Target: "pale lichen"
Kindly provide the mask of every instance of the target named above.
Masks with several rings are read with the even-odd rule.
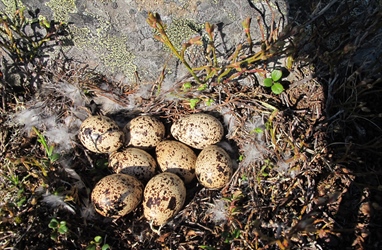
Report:
[[[77,8],[75,4],[75,0],[52,0],[44,5],[48,6],[52,9],[55,21],[67,23],[68,22],[70,17],[69,14],[77,12]]]
[[[128,51],[126,44],[127,40],[127,37],[122,37],[110,35],[103,35],[97,28],[97,34],[92,36],[90,28],[80,28],[75,26],[71,26],[70,28],[75,46],[80,49],[87,49],[92,48],[103,65],[112,73],[123,73],[128,79],[133,79],[134,73],[136,71],[136,67],[133,62],[135,57],[132,53]]]
[[[70,26],[70,31],[72,38],[72,40],[76,47],[82,49],[86,48],[91,40],[89,39],[90,29],[86,27],[82,28],[73,25]]]
[[[100,53],[100,58],[104,65],[109,68],[110,72],[121,72],[125,74],[129,79],[133,79],[134,73],[136,71],[136,67],[133,62],[134,56],[132,53],[127,50],[126,44],[127,38],[125,37],[110,36],[106,36],[98,40],[94,48],[96,52]]]
[[[174,19],[170,25],[166,28],[166,32],[169,38],[177,50],[180,50],[182,46],[182,43],[186,41],[191,38],[191,37],[200,33],[204,26],[203,24],[199,24],[191,20],[187,19]]]
[[[1,0],[5,7],[3,11],[8,15],[13,15],[17,9],[21,9],[25,7],[21,0]]]
[[[110,30],[111,24],[107,16],[102,16],[98,14],[90,12],[87,12],[83,14],[93,18],[97,21],[92,24],[98,25],[95,27],[79,27],[76,25],[69,25],[71,36],[75,47],[88,53],[92,50],[97,56],[97,57],[106,70],[114,74],[118,73],[122,73],[129,79],[133,79],[134,73],[136,71],[136,67],[133,62],[135,56],[130,52],[128,50],[126,44],[128,38],[110,34]],[[47,5],[53,10],[55,21],[69,22],[69,13],[74,13],[78,10],[75,5],[75,0],[51,0]]]

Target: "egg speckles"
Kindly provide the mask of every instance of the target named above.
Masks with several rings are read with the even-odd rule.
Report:
[[[134,176],[141,181],[147,181],[154,176],[155,173],[156,163],[155,159],[148,153],[142,149],[134,148],[127,148],[120,152],[113,152],[109,157],[109,167],[116,173],[121,173],[130,175]]]
[[[195,168],[196,176],[199,182],[205,187],[211,189],[218,189],[223,187],[229,182],[233,172],[232,163],[231,159],[225,150],[215,145],[211,145],[202,150],[198,156],[196,162]]]
[[[181,118],[173,123],[171,127],[171,133],[175,139],[180,141],[194,148],[198,149],[202,149],[209,145],[215,144],[221,140],[224,134],[224,129],[221,123],[218,119],[213,116],[208,114],[201,113],[199,114],[194,114]]]
[[[144,190],[143,210],[145,218],[153,223],[153,225],[163,225],[173,216],[180,211],[184,204],[186,195],[186,190],[183,181],[176,175],[172,173],[166,172],[157,175],[150,180],[147,184]]]
[[[185,183],[189,183],[194,179],[195,175],[195,167],[196,155],[191,148],[184,144],[180,142],[172,140],[166,140],[159,143],[156,148],[156,154],[158,163],[160,167],[163,172],[170,172],[176,174],[182,178]]]
[[[79,132],[78,137],[82,144],[89,150],[96,153],[108,153],[113,152],[119,149],[123,145],[124,141],[124,135],[123,133],[115,122],[109,118],[105,116],[90,116],[82,122]]]
[[[139,116],[132,119],[124,128],[124,132],[126,136],[126,141],[127,145],[136,147],[145,148],[150,148],[154,147],[161,141],[162,141],[165,135],[165,129],[164,124],[155,118],[150,116]]]
[[[91,195],[91,199],[94,205],[96,211],[100,214],[106,217],[118,218],[125,215],[129,213],[133,210],[139,205],[142,200],[143,189],[143,185],[135,177],[123,174],[113,174],[105,177],[100,180],[96,185],[93,190]]]

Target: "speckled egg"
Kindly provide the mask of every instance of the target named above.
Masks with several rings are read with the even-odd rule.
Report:
[[[105,116],[90,116],[82,122],[79,132],[78,137],[82,144],[89,150],[96,153],[110,153],[115,151],[122,147],[124,142],[124,134],[119,127],[114,121],[109,118]]]
[[[138,148],[134,148],[130,147],[132,148],[127,148],[122,151],[118,152],[113,152],[109,157],[109,166],[113,172],[126,174],[134,176],[141,181],[147,181],[153,177],[155,173],[156,165],[157,165],[155,159],[147,152]]]
[[[124,128],[124,132],[126,136],[126,145],[131,146],[142,148],[150,148],[154,147],[161,141],[162,141],[165,135],[165,129],[164,124],[157,119],[153,117],[149,116],[139,116],[132,119]]]
[[[196,176],[199,182],[205,187],[211,189],[218,189],[223,187],[230,181],[233,171],[232,161],[230,157],[226,151],[220,147],[215,145],[211,145],[203,149],[198,156],[196,162],[195,166],[195,170]]]
[[[157,226],[163,225],[171,218],[180,211],[184,204],[186,196],[186,189],[182,180],[176,175],[172,173],[166,172],[157,175],[150,180],[147,184],[144,190],[143,210],[145,218]]]
[[[93,190],[91,194],[91,199],[94,205],[96,211],[100,214],[106,217],[118,218],[125,215],[129,213],[137,207],[140,203],[142,201],[143,187],[142,183],[139,180],[132,176],[124,174],[113,174],[105,177],[100,180],[96,185]]]
[[[222,139],[224,134],[224,130],[223,126],[219,120],[213,116],[208,114],[202,113],[197,114],[192,114],[181,118],[173,123],[171,127],[171,133],[173,137],[177,140],[182,142],[194,148],[198,149],[202,149],[209,145],[214,144],[218,142]]]
[[[195,175],[195,167],[196,155],[192,149],[186,145],[180,142],[172,140],[165,140],[158,144],[155,150],[158,164],[163,172],[170,172],[176,174],[183,179],[184,183],[190,183],[194,179]]]

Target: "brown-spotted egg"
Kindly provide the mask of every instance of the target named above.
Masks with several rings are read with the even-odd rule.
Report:
[[[170,172],[176,174],[182,178],[185,183],[189,183],[194,179],[195,175],[195,167],[196,155],[192,149],[186,145],[180,142],[173,140],[164,140],[158,144],[155,150],[158,164],[163,172]]]
[[[96,153],[110,153],[115,151],[122,147],[124,142],[124,134],[116,123],[108,117],[104,116],[90,116],[82,122],[79,131],[78,137],[82,144],[89,150]]]
[[[137,148],[131,148],[127,148],[122,151],[114,152],[109,156],[109,166],[114,173],[121,173],[130,175],[134,176],[141,181],[147,181],[153,177],[155,173],[156,165],[157,165],[155,159],[147,152],[141,149]]]
[[[125,215],[129,213],[137,207],[140,203],[142,201],[143,187],[142,183],[139,180],[132,176],[124,174],[113,174],[105,177],[100,180],[95,186],[91,194],[91,199],[97,212],[105,217],[118,218]]]
[[[144,190],[143,210],[145,218],[149,221],[154,225],[159,226],[164,224],[171,218],[178,213],[183,206],[185,201],[186,195],[186,189],[182,180],[177,175],[168,172],[164,172],[157,175],[152,178],[147,184]]]
[[[165,135],[165,129],[164,124],[157,119],[153,117],[144,115],[146,116],[139,116],[131,120],[124,128],[124,132],[126,136],[126,145],[131,146],[142,148],[150,148],[154,147],[161,141],[162,141]]]
[[[199,182],[205,187],[211,189],[218,189],[223,187],[230,181],[233,171],[232,161],[230,157],[226,151],[220,147],[215,145],[211,145],[203,149],[198,156],[196,162],[195,166],[195,170],[196,176]]]
[[[222,140],[224,134],[224,130],[223,126],[219,120],[213,116],[208,114],[202,113],[198,114],[192,114],[181,118],[173,123],[171,127],[171,133],[173,137],[177,140],[182,142],[194,148],[198,149],[202,149],[209,145],[214,144]]]

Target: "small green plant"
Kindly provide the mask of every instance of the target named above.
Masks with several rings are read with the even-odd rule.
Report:
[[[270,87],[273,93],[275,94],[279,94],[283,92],[284,90],[284,88],[280,81],[282,78],[283,74],[281,70],[273,70],[271,73],[271,77],[269,78],[265,78],[263,83],[265,87]]]
[[[107,244],[102,244],[103,242],[103,240],[101,236],[96,236],[90,243],[86,248],[86,250],[106,250],[110,249],[110,246]]]
[[[207,250],[216,250],[216,248],[210,246],[204,245],[200,245],[199,248]]]
[[[224,231],[222,234],[222,235],[224,239],[224,243],[228,243],[227,244],[231,243],[231,241],[232,241],[239,238],[241,233],[240,229],[234,229],[230,232],[228,231]]]
[[[260,182],[261,177],[268,177],[269,175],[270,170],[273,168],[271,161],[269,159],[265,159],[264,161],[264,165],[261,168],[257,176],[258,183],[259,182]]]
[[[60,158],[60,154],[52,152],[54,151],[54,146],[52,145],[48,146],[48,144],[45,137],[34,127],[32,127],[35,133],[36,133],[38,137],[37,141],[41,143],[41,144],[45,150],[45,151],[50,163],[54,163],[56,161]]]
[[[4,12],[0,10],[0,48],[3,48],[16,63],[33,63],[34,59],[41,56],[41,51],[46,48],[47,43],[53,40],[62,34],[62,29],[66,26],[62,23],[57,23],[53,21],[48,21],[45,17],[41,16],[37,17],[37,15],[31,11],[27,12],[32,15],[32,19],[26,18],[25,14],[26,8],[18,8],[12,15],[8,15]],[[34,34],[30,34],[29,30],[33,30]]]
[[[253,54],[252,49],[253,44],[250,30],[251,18],[246,18],[242,23],[248,46],[244,46],[240,43],[227,61],[229,63],[220,63],[217,57],[217,51],[215,47],[214,33],[216,26],[209,23],[205,23],[205,31],[208,38],[204,39],[200,36],[193,37],[183,44],[180,51],[177,50],[166,33],[166,29],[158,13],[149,12],[147,20],[148,24],[154,29],[155,33],[154,38],[155,38],[169,48],[173,55],[181,61],[190,73],[194,79],[199,85],[198,90],[201,91],[207,88],[207,83],[211,80],[220,83],[226,83],[252,73],[265,73],[263,69],[257,67],[259,62],[264,61],[273,56],[279,53],[283,53],[282,49],[271,44],[274,40],[273,36],[269,37],[269,41],[267,40],[262,41],[263,46],[261,50]],[[191,45],[203,45],[206,47],[205,54],[207,60],[207,64],[199,67],[192,67],[189,62],[185,59],[185,52]],[[183,85],[183,89],[188,89],[192,86],[188,84]],[[275,31],[276,30],[271,31],[272,35]],[[264,33],[261,37],[265,38]]]
[[[173,44],[167,35],[165,31],[165,26],[162,21],[159,14],[155,13],[149,12],[147,20],[148,24],[156,30],[159,34],[160,35],[155,35],[154,37],[168,47],[171,51],[184,65],[198,83],[202,83],[197,76],[194,71],[185,59],[184,54],[187,48],[193,44],[201,44],[201,42],[200,37],[199,37],[192,39],[187,43],[183,44],[181,51],[178,51]]]
[[[189,100],[190,104],[190,108],[193,109],[195,109],[197,104],[201,101],[200,100],[199,98],[193,98]]]
[[[5,164],[4,168],[6,167],[8,171],[5,174],[3,170],[2,172],[1,170],[0,175],[10,182],[11,183],[7,183],[7,187],[9,188],[9,191],[17,191],[17,195],[16,192],[13,196],[14,199],[15,197],[15,202],[11,202],[14,204],[19,208],[25,203],[27,199],[25,195],[25,188],[26,190],[25,184],[27,180],[30,176],[30,174],[27,175],[22,178],[15,172],[15,168],[17,168],[10,162],[9,162]]]
[[[58,221],[58,220],[54,218],[53,217],[48,225],[48,227],[52,229],[51,235],[51,239],[56,242],[58,242],[60,238],[60,237],[65,236],[68,232],[68,228],[66,224],[66,221]]]
[[[237,215],[241,213],[241,208],[237,205],[244,196],[240,190],[238,190],[234,192],[233,193],[231,196],[221,198],[227,202],[228,202],[228,212],[230,219],[233,219],[235,215]]]

